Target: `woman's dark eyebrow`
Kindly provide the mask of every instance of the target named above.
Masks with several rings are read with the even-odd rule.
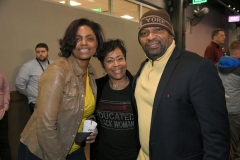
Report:
[[[84,37],[90,36],[94,36],[94,34],[89,34]],[[80,35],[76,34],[77,37],[82,37],[84,36]]]

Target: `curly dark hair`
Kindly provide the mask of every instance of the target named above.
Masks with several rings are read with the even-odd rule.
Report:
[[[98,60],[100,61],[103,66],[103,64],[104,60],[108,53],[112,52],[113,51],[117,48],[119,48],[123,54],[126,60],[126,51],[127,53],[124,42],[122,40],[118,39],[111,39],[103,43],[103,45],[100,51],[97,55]]]
[[[101,25],[95,22],[85,18],[79,18],[81,19],[77,19],[72,22],[71,23],[66,30],[63,38],[59,40],[60,50],[61,51],[58,55],[61,57],[65,57],[68,58],[72,53],[72,52],[76,46],[77,42],[76,35],[76,33],[79,27],[85,25],[90,27],[93,31],[97,39],[98,45],[96,52],[94,56],[96,56],[101,48],[103,43],[105,40],[104,34]]]

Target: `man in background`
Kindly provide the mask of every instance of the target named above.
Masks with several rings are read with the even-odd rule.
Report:
[[[230,56],[230,50],[229,47],[226,53],[227,56]],[[240,35],[237,36],[237,41],[240,41]]]
[[[224,30],[220,28],[215,28],[212,32],[212,40],[210,44],[208,45],[205,51],[204,58],[206,58],[210,60],[211,60],[216,66],[218,62],[221,57],[224,56],[224,51],[221,49],[224,48],[220,45],[224,44],[225,40],[226,39]]]
[[[231,152],[230,154],[231,160],[239,160],[240,158],[240,41],[236,40],[236,41],[231,42],[230,47],[229,45],[230,56],[225,56],[221,58],[220,57],[218,69],[219,71],[219,75],[222,80],[225,90],[225,95],[228,113],[230,125],[231,137]]]
[[[159,10],[151,10],[143,14],[139,22],[138,40],[144,51],[147,58],[142,64],[133,81],[133,104],[137,115],[138,123],[134,123],[139,127],[139,136],[141,147],[137,160],[173,160],[177,159],[188,160],[229,160],[230,142],[229,125],[223,86],[215,66],[209,61],[200,56],[195,53],[178,49],[175,44],[173,27],[169,15],[164,9]]]
[[[47,67],[52,61],[48,59],[49,54],[49,50],[47,44],[43,43],[40,43],[36,45],[35,50],[36,54],[36,58],[29,61],[22,65],[18,74],[15,81],[17,90],[21,93],[28,97],[28,101],[31,113],[32,114],[33,113],[35,104],[36,98],[38,94],[38,79],[39,77],[44,71]]]
[[[0,160],[11,160],[11,155],[10,148],[8,140],[8,113],[7,111],[9,107],[10,93],[9,89],[9,85],[6,77],[3,71],[0,70]]]

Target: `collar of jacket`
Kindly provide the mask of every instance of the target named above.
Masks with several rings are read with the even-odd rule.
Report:
[[[171,56],[169,57],[172,59],[177,59],[181,54],[181,50],[179,49],[175,46],[175,47]]]
[[[70,63],[71,64],[76,76],[81,76],[85,73],[80,67],[78,63],[77,58],[75,58],[72,54],[68,59]],[[92,68],[90,64],[88,64],[88,75],[92,75],[90,74],[94,75],[93,69]]]

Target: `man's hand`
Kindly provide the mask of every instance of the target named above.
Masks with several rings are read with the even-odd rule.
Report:
[[[95,128],[94,132],[91,133],[90,136],[87,137],[87,139],[86,143],[94,143],[97,135],[98,134],[98,130],[99,129]]]

